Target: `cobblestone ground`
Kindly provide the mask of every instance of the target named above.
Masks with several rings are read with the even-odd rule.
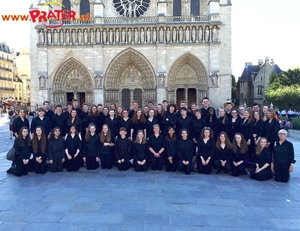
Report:
[[[300,171],[299,164],[296,164],[289,183],[276,183],[273,179],[265,182],[252,181],[248,176],[234,177],[227,175],[216,175],[214,171],[211,175],[206,176],[193,173],[189,176],[179,173],[168,173],[164,171],[149,171],[145,173],[137,173],[131,169],[125,172],[120,172],[115,168],[111,170],[104,171],[100,169],[93,171],[88,171],[83,168],[74,173],[48,173],[40,175],[30,172],[28,176],[21,177],[9,176],[6,172],[11,163],[4,158],[6,153],[13,143],[9,138],[7,121],[3,116],[0,121],[0,230],[24,230],[29,231],[64,230],[99,230],[103,231],[110,230],[148,231],[207,230],[217,231],[222,230],[300,230]],[[294,144],[296,156],[296,160],[300,160],[300,140],[289,138]]]

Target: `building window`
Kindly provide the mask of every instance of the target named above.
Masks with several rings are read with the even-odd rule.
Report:
[[[258,96],[262,96],[262,86],[258,86],[258,94],[257,92]]]
[[[63,0],[62,4],[65,6],[61,8],[63,9],[61,10],[71,10],[71,4],[69,0]]]
[[[19,91],[21,91],[21,85],[19,85]]]
[[[90,14],[90,4],[89,0],[81,0],[80,5],[80,16],[83,15]]]
[[[241,99],[243,99],[243,93],[241,93]]]
[[[174,0],[173,3],[173,16],[181,16],[181,0]]]
[[[200,14],[200,0],[191,0],[191,15],[194,16],[199,16]]]

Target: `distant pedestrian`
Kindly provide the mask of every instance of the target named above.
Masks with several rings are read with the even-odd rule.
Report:
[[[13,133],[13,122],[16,117],[16,116],[13,111],[9,111],[8,114],[9,124],[10,138],[11,139],[12,139]]]

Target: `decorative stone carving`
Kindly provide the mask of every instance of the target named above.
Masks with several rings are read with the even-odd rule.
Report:
[[[127,34],[127,41],[128,43],[132,43],[132,32],[131,28],[129,28]]]
[[[58,35],[56,30],[54,30],[54,37],[53,35],[54,39],[53,43],[56,45],[58,42]]]
[[[107,42],[107,33],[105,28],[103,31],[103,44],[106,44]]]
[[[160,27],[159,32],[159,41],[160,43],[164,43],[164,31],[163,27]]]
[[[70,44],[70,33],[68,29],[66,31],[66,42],[65,40],[66,44]]]
[[[39,89],[42,90],[46,89],[46,77],[43,75],[39,77]]]
[[[139,43],[139,32],[137,28],[135,28],[134,31],[134,43]]]
[[[144,28],[141,28],[140,41],[140,43],[144,43],[145,41],[145,35]]]
[[[45,43],[44,38],[44,32],[45,31],[41,30],[39,32],[39,44],[43,45]]]
[[[218,27],[214,27],[213,30],[213,41],[215,42],[219,42],[219,28]]]
[[[183,29],[181,26],[179,29],[179,33],[178,31],[179,35],[179,39],[178,39],[180,43],[183,42]]]
[[[174,43],[178,42],[177,39],[177,32],[175,26],[173,29],[172,35],[172,39]]]
[[[159,88],[163,88],[165,87],[165,83],[166,75],[165,73],[158,73],[157,76],[157,87]]]
[[[190,28],[188,27],[186,27],[185,34],[185,40],[186,42],[190,42]]]
[[[76,44],[77,42],[76,34],[76,30],[74,28],[72,31],[72,44]]]
[[[146,40],[147,38],[147,43],[150,43],[151,41],[151,32],[150,28],[147,28],[146,38],[147,36]]]
[[[98,89],[103,88],[103,75],[97,74],[95,77],[95,89]]]
[[[119,29],[117,28],[115,32],[115,43],[118,44],[120,39]]]
[[[209,34],[210,36],[210,31],[208,25],[205,29],[205,42],[209,42],[209,36],[210,38]]]
[[[47,38],[48,40],[47,41],[49,46],[52,42],[51,38],[52,38],[51,32],[49,29],[47,32]]]
[[[218,87],[218,79],[219,75],[218,72],[212,72],[214,73],[210,73],[211,85],[211,87]]]
[[[169,26],[166,30],[166,42],[169,43],[170,43],[171,39],[170,36],[171,38],[171,34]]]
[[[86,28],[84,31],[84,44],[89,44],[88,37],[88,31]]]
[[[204,42],[203,33],[202,27],[200,25],[199,29],[198,38],[199,38],[199,42]]]
[[[100,42],[100,30],[98,29],[96,29],[96,44],[99,44]]]
[[[82,42],[82,33],[81,29],[79,29],[78,34],[78,42],[81,46]]]
[[[192,42],[196,42],[196,29],[197,28],[193,27],[191,33],[191,40]]]
[[[90,33],[90,42],[91,44],[95,44],[94,37],[94,32],[91,28]]]
[[[157,35],[156,28],[153,28],[153,38],[152,36],[153,43],[156,43],[157,39]]]
[[[109,43],[112,44],[114,43],[114,33],[113,29],[110,29],[109,32]]]
[[[122,39],[122,43],[125,44],[126,42],[126,32],[124,28],[123,27],[121,34],[122,38],[120,39]]]

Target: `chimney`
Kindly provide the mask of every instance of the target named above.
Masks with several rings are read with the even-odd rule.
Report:
[[[269,63],[269,57],[267,55],[265,58],[265,63]]]
[[[263,59],[258,59],[258,65],[262,65],[263,63]]]

